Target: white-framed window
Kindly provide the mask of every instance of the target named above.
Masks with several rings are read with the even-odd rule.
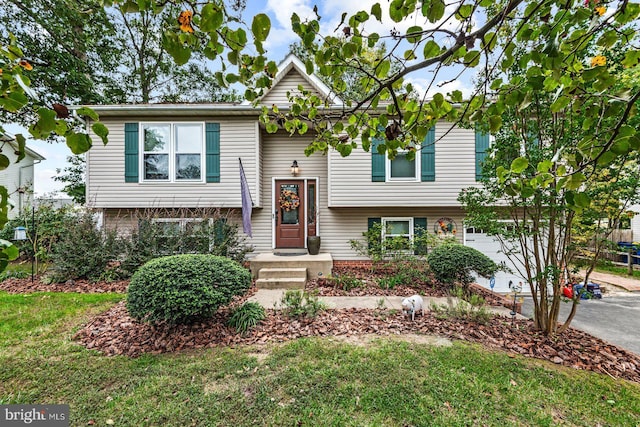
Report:
[[[204,182],[205,172],[204,140],[204,123],[141,123],[141,160],[142,179],[146,182]]]
[[[213,239],[211,239],[209,230],[202,229],[211,227],[211,220],[207,221],[200,218],[155,218],[150,221],[156,233],[156,251],[163,254],[182,253],[200,253],[208,251],[214,244]]]
[[[389,182],[397,181],[412,182],[416,182],[420,181],[420,157],[419,152],[415,154],[414,158],[410,161],[407,157],[409,152],[408,150],[399,150],[394,159],[386,158],[386,180]]]
[[[382,217],[382,240],[383,244],[387,249],[398,250],[403,250],[410,249],[413,241],[414,233],[414,217]]]

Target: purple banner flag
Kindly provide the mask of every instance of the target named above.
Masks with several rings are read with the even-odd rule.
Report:
[[[244,233],[251,237],[252,237],[252,226],[251,222],[252,208],[252,201],[250,192],[247,180],[244,171],[242,163],[239,157],[240,177],[241,188],[242,204],[242,209],[243,229]]]

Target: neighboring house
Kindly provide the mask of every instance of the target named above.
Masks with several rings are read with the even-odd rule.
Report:
[[[69,206],[76,206],[72,198],[68,197],[38,197],[33,201],[36,208],[43,206],[49,206],[55,209],[60,209],[65,208]]]
[[[286,131],[268,134],[258,120],[260,109],[247,104],[155,104],[135,105],[92,106],[110,131],[108,145],[96,144],[87,154],[87,202],[102,211],[106,227],[122,219],[130,209],[200,207],[241,208],[239,157],[242,161],[254,206],[252,217],[253,237],[249,240],[257,253],[286,249],[305,249],[307,236],[318,235],[322,238],[321,252],[330,254],[334,262],[362,259],[351,248],[349,240],[362,238],[362,233],[377,222],[384,224],[388,234],[412,237],[419,226],[443,235],[454,235],[462,242],[479,247],[485,254],[498,256],[498,244],[478,230],[463,227],[464,214],[456,198],[461,189],[477,185],[479,165],[489,145],[488,136],[440,122],[429,134],[426,144],[414,161],[408,161],[401,152],[393,161],[373,151],[354,150],[346,159],[334,151],[304,156],[304,148],[312,141],[312,135],[290,137]],[[300,85],[331,101],[334,108],[341,108],[341,100],[333,99],[329,90],[318,78],[306,75],[304,65],[291,54],[281,64],[273,86],[262,98],[262,104],[287,108],[286,91],[296,91]],[[508,278],[501,278],[496,289],[507,291]],[[300,169],[294,177],[291,172],[294,160]]]
[[[9,219],[14,218],[20,214],[25,207],[31,206],[33,198],[34,182],[34,165],[46,159],[36,152],[25,146],[25,156],[21,161],[16,163],[18,157],[15,153],[19,146],[14,138],[8,134],[0,134],[0,149],[2,153],[9,158],[10,163],[8,167],[0,172],[0,185],[4,186],[8,191],[10,203],[13,207],[8,213]]]

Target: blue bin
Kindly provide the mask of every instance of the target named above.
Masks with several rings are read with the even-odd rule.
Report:
[[[583,284],[575,284],[573,287],[574,295],[576,294],[580,295],[580,299],[587,299],[590,297],[586,294],[589,292],[584,292],[581,290],[585,287],[584,286]]]
[[[626,242],[622,241],[617,243],[617,244],[621,251],[628,252],[630,248],[633,255],[640,255],[640,251],[637,245],[631,242]],[[620,254],[620,262],[624,263],[628,263],[628,254]],[[635,264],[640,264],[640,258],[634,257],[632,262]]]
[[[602,293],[600,287],[600,285],[592,282],[591,282],[587,284],[587,291],[591,296],[593,298],[598,299],[602,299]]]
[[[580,299],[602,299],[602,293],[600,287],[600,285],[592,282],[589,282],[586,287],[586,291],[583,291],[584,287],[584,283],[580,283],[573,285],[573,289],[574,293],[578,293],[580,295]]]

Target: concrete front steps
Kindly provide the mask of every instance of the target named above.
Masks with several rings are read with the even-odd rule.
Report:
[[[304,289],[307,279],[307,269],[303,267],[297,267],[285,268],[276,267],[272,268],[267,267],[259,269],[258,276],[256,282],[257,289]]]
[[[250,260],[250,269],[253,277],[256,278],[256,286],[260,289],[303,289],[307,280],[318,277],[330,276],[333,263],[331,255],[326,253],[315,255],[276,255],[272,253],[260,253]]]

